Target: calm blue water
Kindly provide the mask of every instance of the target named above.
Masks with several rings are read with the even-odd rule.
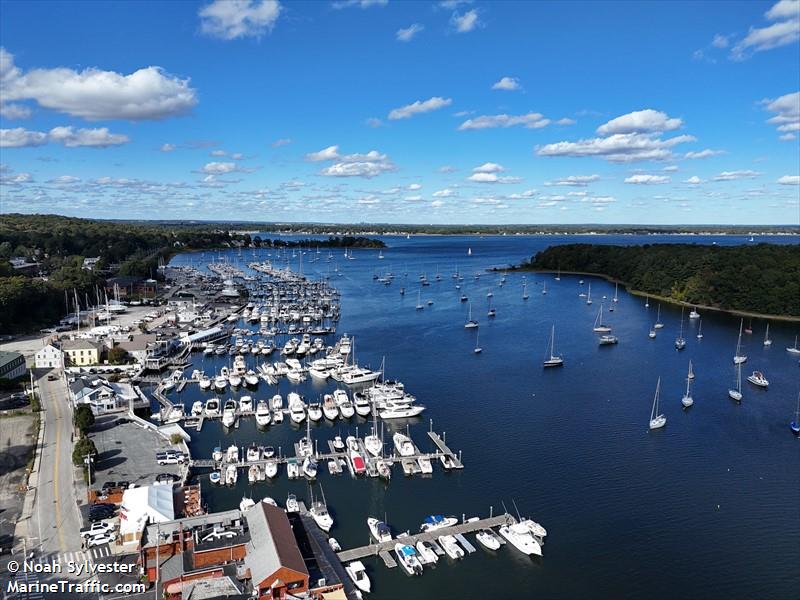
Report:
[[[604,315],[621,342],[615,347],[598,347],[592,326],[604,294],[613,297],[613,285],[592,278],[593,306],[586,306],[577,277],[527,274],[529,300],[522,301],[522,273],[509,273],[505,286],[498,286],[501,275],[482,272],[486,267],[516,263],[551,244],[584,241],[600,243],[716,242],[720,244],[747,243],[743,237],[654,236],[420,237],[388,237],[383,261],[374,250],[355,250],[352,262],[334,251],[335,261],[309,262],[314,253],[303,256],[304,273],[327,275],[343,295],[339,331],[354,335],[357,360],[377,368],[385,356],[387,377],[400,379],[429,409],[409,429],[414,440],[425,450],[430,419],[452,448],[463,451],[464,471],[446,474],[436,464],[433,477],[404,478],[397,468],[391,483],[321,475],[320,480],[336,523],[332,533],[345,548],[367,544],[366,517],[385,515],[395,531],[416,530],[426,514],[483,515],[515,504],[549,530],[542,561],[535,562],[506,546],[494,555],[480,549],[459,563],[443,561],[414,580],[374,559],[366,560],[376,599],[493,597],[498,598],[797,598],[800,578],[800,442],[788,430],[800,385],[798,359],[785,351],[800,329],[797,324],[770,323],[771,348],[763,347],[765,321],[752,320],[753,335],[746,335],[743,379],[757,368],[771,380],[768,392],[743,382],[744,400],[739,406],[728,399],[739,320],[725,315],[702,314],[703,340],[696,339],[697,321],[685,321],[686,350],[674,350],[681,311],[664,304],[660,315],[665,326],[653,341],[647,335],[657,308],[621,291],[614,312]],[[192,454],[208,458],[214,445],[254,441],[286,449],[303,434],[287,422],[260,433],[253,421],[228,434],[216,423],[207,423],[201,434],[193,433]],[[213,488],[203,475],[204,495],[212,511],[236,506],[245,493],[256,499],[269,495],[283,503],[289,491],[308,499],[308,484],[288,481],[283,472],[276,482],[249,486],[242,476],[236,489]],[[657,377],[662,377],[662,409],[669,421],[663,431],[647,432]],[[541,364],[552,323],[556,325],[556,349],[567,361],[563,369],[543,371]],[[313,426],[313,437],[321,441],[369,427],[362,422]],[[476,331],[464,329],[468,306],[458,300],[462,290],[471,299],[483,353],[473,354]],[[685,412],[680,404],[689,359],[694,363],[694,406]],[[418,275],[426,271],[432,285],[421,289],[422,302],[434,301],[422,311],[415,311]],[[228,359],[195,357],[195,366],[215,373]],[[220,253],[177,255],[172,264],[198,264]],[[390,269],[397,277],[389,287],[372,281],[372,274]],[[308,382],[297,389],[310,399],[329,387]],[[188,388],[181,396],[188,408],[203,392]],[[254,256],[230,251],[222,254],[245,265]],[[497,317],[487,319],[487,292],[492,290]],[[460,292],[450,276],[457,267],[465,278]],[[276,391],[262,383],[254,397],[270,397]],[[768,238],[771,243],[796,243],[798,238]],[[301,261],[289,252],[288,260],[296,271]],[[282,381],[279,392],[285,396],[292,387]],[[438,268],[443,281],[432,281]]]

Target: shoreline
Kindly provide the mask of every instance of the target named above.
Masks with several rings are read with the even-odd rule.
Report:
[[[666,303],[684,307],[688,307],[745,317],[779,321],[800,323],[800,316],[782,315],[775,315],[745,311],[746,310],[728,309],[676,300],[677,299],[657,295],[633,289],[625,282],[601,273],[597,273],[560,270],[561,275],[580,275],[590,277],[598,277],[610,282],[619,284],[624,287],[626,292],[634,296],[651,298]],[[516,266],[509,270],[526,272],[545,273],[555,273],[559,272],[547,269],[538,269]]]

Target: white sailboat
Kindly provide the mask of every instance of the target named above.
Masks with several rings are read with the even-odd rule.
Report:
[[[593,331],[600,333],[606,333],[611,331],[611,327],[603,324],[602,320],[603,308],[603,304],[601,304],[600,308],[593,327]]]
[[[741,386],[741,363],[736,363],[736,389],[729,389],[728,394],[730,398],[740,403],[742,399]]]
[[[586,304],[589,305],[593,304],[592,303],[591,296],[591,282],[589,282],[588,289]]]
[[[529,297],[529,295],[527,291],[527,281],[523,282],[523,294],[522,296],[523,300],[527,300]]]
[[[653,430],[661,428],[666,425],[666,416],[659,413],[660,380],[660,377],[659,377],[651,411],[651,417],[649,423],[649,429]]]
[[[646,296],[645,302],[644,306],[646,307],[644,308],[649,308],[649,296]]]
[[[691,394],[691,382],[693,378],[692,368],[692,364],[690,360],[689,365],[689,369],[686,380],[686,390],[681,400],[683,407],[687,408],[693,405],[694,400]]]
[[[550,367],[563,366],[563,359],[560,355],[555,355],[554,350],[554,324],[551,328],[550,342],[548,346],[548,351],[546,354],[545,359],[543,363],[544,367]]]
[[[421,302],[421,290],[418,290],[418,300],[416,306],[416,310],[420,310],[424,309],[424,307]]]
[[[740,322],[740,326],[739,333],[737,341],[737,345],[735,354],[733,358],[734,364],[740,364],[746,362],[748,356],[741,354],[741,341],[743,325],[743,317]]]
[[[787,347],[786,350],[788,352],[795,355],[800,354],[800,348],[798,348],[798,337],[796,334],[795,338],[795,342],[793,347]]]
[[[772,342],[772,341],[769,337],[769,323],[767,323],[763,345],[767,347],[771,346]]]
[[[654,329],[660,329],[664,327],[664,325],[660,320],[660,302],[658,305],[657,313],[657,317],[656,321],[654,325]]]
[[[682,308],[680,324],[679,336],[675,339],[675,348],[680,351],[684,349],[686,345],[686,342],[682,335],[683,327],[683,321],[684,309]]]
[[[613,299],[613,302],[616,303],[618,302],[618,283],[615,283],[615,291]]]
[[[542,295],[546,295],[547,293],[546,282],[547,281],[543,282],[543,286]]]
[[[469,306],[469,308],[468,319],[464,326],[466,328],[477,328],[479,324],[478,323],[477,321],[472,318],[471,303],[470,301]]]
[[[702,329],[702,318],[699,322],[697,337],[697,339],[701,339],[703,338]]]
[[[475,347],[473,351],[476,354],[482,353],[482,349],[479,344],[479,332],[480,331],[476,332],[476,340]]]

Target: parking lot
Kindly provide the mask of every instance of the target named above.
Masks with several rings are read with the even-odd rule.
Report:
[[[0,418],[0,554],[11,545],[11,539],[15,524],[20,516],[24,494],[20,491],[20,486],[25,480],[25,469],[34,448],[35,441],[32,436],[34,420],[30,414],[21,416],[8,416]]]
[[[147,429],[128,419],[126,415],[105,415],[98,416],[90,434],[99,453],[93,466],[95,477],[94,489],[99,489],[108,481],[118,482],[123,481],[141,486],[154,483],[157,475],[161,473],[179,474],[178,465],[159,466],[156,461],[156,452],[162,452],[174,447],[169,442],[151,430]]]

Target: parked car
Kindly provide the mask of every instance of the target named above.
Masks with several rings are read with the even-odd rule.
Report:
[[[105,532],[107,533],[102,533],[89,538],[87,540],[86,544],[88,548],[98,546],[112,542],[117,538],[116,533],[110,532]]]
[[[102,493],[103,492],[107,492],[114,489],[118,487],[118,486],[117,482],[111,481],[104,483],[101,488]]]
[[[58,378],[53,374],[52,373],[47,375],[47,380],[50,381],[54,381]]]
[[[105,521],[93,522],[88,528],[80,530],[80,535],[85,538],[89,538],[112,531],[114,529],[114,525]]]
[[[167,453],[162,456],[157,458],[157,463],[161,466],[173,464],[183,464],[185,459],[182,453]]]
[[[156,476],[155,485],[166,484],[174,482],[179,480],[179,477],[177,475],[170,473],[162,473]]]
[[[124,480],[122,481],[117,482],[117,487],[124,490],[129,488],[130,484],[130,482]]]

